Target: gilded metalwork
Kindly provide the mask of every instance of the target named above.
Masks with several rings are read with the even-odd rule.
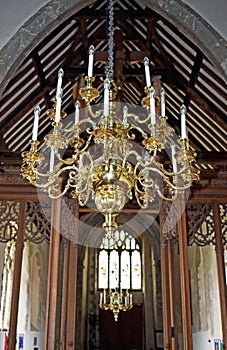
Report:
[[[99,91],[92,86],[95,79],[93,75],[93,61],[95,50],[94,46],[90,46],[89,53],[88,74],[85,79],[86,85],[80,88],[79,93],[81,97],[85,101],[89,117],[79,119],[79,100],[75,104],[75,112],[74,125],[68,129],[64,128],[61,122],[62,116],[61,106],[63,69],[59,69],[56,96],[56,105],[49,113],[52,119],[55,111],[55,119],[52,124],[54,129],[52,134],[48,134],[44,139],[43,150],[49,150],[50,159],[48,172],[45,166],[48,161],[47,155],[43,160],[37,156],[37,144],[32,144],[31,151],[23,154],[22,175],[33,184],[48,193],[49,197],[55,199],[70,193],[78,202],[82,206],[86,205],[91,195],[95,202],[97,209],[104,215],[105,219],[103,226],[107,232],[113,232],[116,227],[115,217],[122,210],[127,201],[134,197],[141,208],[147,208],[158,197],[162,200],[173,201],[177,198],[178,192],[190,188],[194,180],[199,180],[199,169],[194,165],[196,153],[190,151],[186,134],[185,105],[181,110],[182,129],[180,142],[177,141],[176,148],[172,149],[173,136],[174,130],[167,125],[167,118],[165,114],[165,95],[164,88],[160,88],[160,96],[157,96],[155,89],[151,84],[149,69],[150,63],[148,58],[144,59],[147,86],[145,88],[146,97],[142,100],[142,104],[145,108],[145,117],[131,113],[126,105],[122,110],[122,115],[117,111],[115,99],[118,89],[113,79],[113,50],[114,20],[113,1],[111,0],[108,7],[109,24],[108,33],[108,39],[109,55],[107,65],[106,78],[104,82],[104,99],[103,108],[92,108],[91,104],[99,95]],[[158,156],[164,149],[167,154],[171,151],[172,166],[167,169],[164,158]],[[99,155],[93,154],[92,148],[93,144],[99,144],[101,150]],[[62,155],[69,145],[73,149],[71,155],[66,158]],[[34,121],[33,139],[37,139],[37,132],[38,124]],[[38,116],[39,107],[34,112],[36,121]],[[59,181],[61,176],[63,185],[60,192]],[[139,144],[133,143],[131,140],[137,140]]]
[[[83,99],[88,103],[92,102],[94,100],[98,97],[99,97],[99,91],[95,88],[92,85],[95,80],[95,78],[93,77],[86,76],[85,79],[87,83],[88,84],[84,87],[81,87],[79,91],[80,94],[82,98]]]
[[[100,294],[100,300],[99,307],[105,310],[110,310],[113,312],[115,321],[118,321],[118,317],[120,310],[124,311],[129,310],[133,307],[132,298],[132,294],[127,291],[124,294],[122,290],[120,293],[115,290],[115,291],[110,290],[110,291],[106,296],[106,292],[104,289],[104,292]]]

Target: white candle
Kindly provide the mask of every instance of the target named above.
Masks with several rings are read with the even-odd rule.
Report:
[[[110,83],[109,79],[105,79],[104,84],[104,115],[106,118],[109,114],[109,91]]]
[[[55,153],[53,148],[51,148],[50,157],[50,161],[49,172],[52,172],[54,167],[54,155]]]
[[[180,109],[181,117],[181,137],[182,139],[187,138],[186,129],[186,109],[185,105],[182,105]]]
[[[129,107],[125,106],[123,108],[123,125],[125,129],[127,125],[127,120],[128,108]]]
[[[62,80],[64,73],[63,69],[60,69],[58,72],[58,80],[56,94],[56,109],[55,122],[58,123],[60,122],[61,116],[61,104],[62,90],[61,85],[62,87]]]
[[[154,94],[155,96],[155,91],[153,87],[152,87],[150,91],[150,113],[151,121],[151,125],[154,125],[156,121],[155,114],[155,99]]]
[[[144,154],[144,162],[146,166],[149,164],[150,158],[149,152],[146,150]]]
[[[78,101],[76,101],[75,108],[75,123],[76,125],[79,121],[79,112],[80,102]]]
[[[132,294],[130,292],[130,304],[132,304]]]
[[[55,122],[58,123],[59,123],[61,118],[61,97],[57,96],[56,97],[56,107]]]
[[[61,89],[62,85],[62,81],[64,74],[64,72],[62,68],[60,69],[59,69],[58,73],[58,77],[57,90],[60,89]]]
[[[93,62],[95,49],[93,45],[92,44],[89,48],[89,56],[88,71],[88,77],[92,77],[93,71]]]
[[[165,92],[164,88],[161,88],[160,93],[161,110],[161,116],[164,117],[165,115]]]
[[[100,296],[100,304],[102,304],[103,294],[101,291]]]
[[[80,171],[83,167],[84,154],[80,154],[79,159],[79,169]]]
[[[34,110],[34,122],[32,136],[32,140],[35,141],[37,140],[38,132],[39,117],[40,113],[41,110],[39,106],[36,106]]]
[[[149,66],[149,60],[146,56],[143,61],[144,62],[145,72],[146,84],[149,88],[151,85],[150,73]]]
[[[177,171],[177,164],[175,156],[175,145],[173,144],[171,144],[171,152],[172,160],[173,172],[176,173]]]

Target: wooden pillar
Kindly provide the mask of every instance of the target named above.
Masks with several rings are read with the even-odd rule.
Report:
[[[219,204],[215,202],[214,207],[214,220],[215,230],[216,248],[217,270],[219,289],[220,303],[221,317],[223,337],[224,349],[227,349],[227,297],[225,272],[224,255],[224,251],[221,226],[221,221],[219,208]]]
[[[184,193],[179,195],[179,201],[178,211],[180,219],[179,219],[177,227],[178,227],[179,243],[180,265],[180,275],[181,287],[182,309],[183,336],[184,350],[193,350],[192,343],[192,327],[191,314],[190,291],[190,284],[189,275],[188,260],[187,235],[186,218],[186,214],[184,209],[185,205]]]
[[[45,337],[44,340],[44,350],[56,350],[56,331],[57,309],[57,303],[58,281],[58,270],[59,264],[58,262],[59,258],[60,236],[61,207],[61,198],[52,201],[51,224],[51,231],[49,253],[48,280],[47,292],[46,311]]]
[[[9,339],[8,350],[15,350],[16,344],[17,321],[18,317],[18,310],[20,290],[21,275],[22,263],[23,254],[24,240],[24,236],[26,216],[26,201],[22,200],[20,202],[19,219],[16,246],[15,257],[15,261],[13,277],[12,296],[10,316],[9,333]]]
[[[169,268],[168,266],[169,274],[169,283],[170,303],[170,308],[171,328],[171,338],[172,350],[177,350],[178,348],[178,332],[177,328],[176,309],[176,298],[175,294],[176,288],[175,283],[173,254],[174,250],[174,244],[173,239],[169,239],[168,242],[168,256]]]
[[[67,308],[66,334],[66,350],[71,350],[75,348],[76,322],[76,303],[77,271],[77,264],[78,250],[78,246],[72,242],[70,242],[69,259],[69,266],[68,285]]]
[[[160,212],[160,234],[161,256],[161,264],[162,286],[162,298],[163,320],[163,331],[164,345],[164,349],[172,349],[171,344],[171,329],[170,306],[170,298],[169,281],[168,258],[168,250],[167,237],[164,235],[163,230],[164,213],[164,209],[163,206]]]
[[[64,238],[64,251],[63,256],[64,260],[63,265],[62,289],[62,295],[61,312],[60,333],[60,350],[65,350],[65,343],[66,327],[67,307],[67,298],[68,288],[67,290],[68,284],[69,264],[69,245],[70,243],[68,239]]]
[[[77,277],[78,255],[78,244],[77,246],[78,238],[78,228],[79,206],[77,202],[76,203],[74,213],[75,218],[73,228],[73,237],[74,235],[73,241],[74,242],[70,241],[69,248],[69,266],[68,273],[67,304],[67,308],[66,331],[66,345],[65,349],[70,350],[75,349],[76,331],[76,301],[77,293],[76,295],[77,289]]]

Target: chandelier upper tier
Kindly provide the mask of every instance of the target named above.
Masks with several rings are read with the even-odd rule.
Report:
[[[49,112],[53,128],[53,132],[45,136],[44,141],[41,145],[37,139],[39,118],[41,110],[37,105],[34,110],[34,124],[30,150],[22,153],[22,175],[32,184],[46,191],[51,198],[59,198],[68,192],[84,207],[91,196],[97,209],[106,218],[103,226],[110,234],[117,228],[116,217],[122,210],[128,200],[135,198],[140,208],[146,208],[157,196],[164,200],[171,201],[175,200],[179,191],[187,189],[191,186],[193,181],[199,179],[199,171],[195,164],[195,153],[189,149],[186,126],[186,109],[183,104],[180,109],[181,119],[181,137],[173,143],[174,130],[167,124],[167,117],[165,111],[165,93],[163,86],[159,91],[152,85],[149,68],[150,63],[148,58],[144,57],[145,76],[146,80],[145,93],[142,104],[144,115],[132,111],[125,105],[120,109],[115,99],[118,89],[113,78],[113,27],[109,32],[109,63],[104,82],[104,102],[98,107],[92,104],[100,94],[94,86],[93,66],[95,53],[94,47],[90,46],[89,53],[88,73],[85,86],[80,88],[80,95],[86,106],[86,115],[81,118],[81,112],[79,100],[75,104],[74,124],[64,128],[64,122],[67,114],[61,109],[62,97],[62,84],[64,72],[61,68],[58,73],[58,77],[55,106]],[[94,145],[99,145],[101,151],[98,155],[94,151]],[[170,162],[162,155],[165,150]],[[113,17],[109,27],[113,26]],[[49,164],[44,171],[47,160]],[[71,152],[64,153],[68,148]]]

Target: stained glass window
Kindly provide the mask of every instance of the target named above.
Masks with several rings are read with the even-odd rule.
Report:
[[[101,250],[99,256],[99,268],[98,272],[99,274],[98,279],[102,285],[104,289],[108,288],[108,255],[107,251],[103,250]]]
[[[112,289],[119,288],[123,289],[140,290],[142,287],[142,275],[141,254],[140,245],[134,237],[123,230],[115,232],[115,239],[105,236],[100,247],[98,255],[98,289]]]

